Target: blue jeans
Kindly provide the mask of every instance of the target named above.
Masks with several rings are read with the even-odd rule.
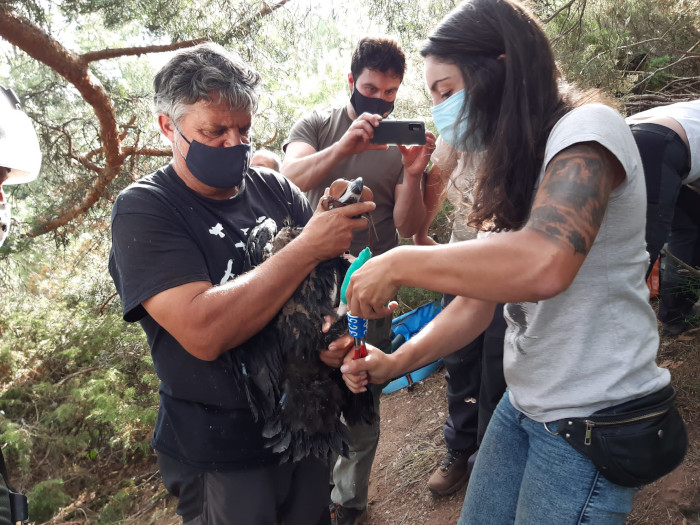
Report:
[[[622,525],[631,509],[636,489],[623,487],[612,483],[599,474],[593,463],[573,449],[562,437],[548,433],[543,424],[528,418],[511,405],[507,391],[494,413],[485,434],[468,487],[458,525],[538,525],[549,523],[560,525],[588,524],[595,525]],[[549,430],[556,431],[556,425],[552,425]]]

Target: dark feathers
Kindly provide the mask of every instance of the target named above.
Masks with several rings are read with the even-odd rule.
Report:
[[[301,284],[280,311],[264,329],[232,353],[235,379],[243,383],[250,407],[256,419],[264,422],[263,434],[267,445],[282,456],[281,461],[297,461],[311,454],[325,461],[333,452],[347,456],[349,439],[347,429],[340,419],[341,412],[348,424],[370,423],[376,420],[371,393],[352,394],[345,385],[339,370],[328,367],[319,359],[319,353],[348,329],[345,316],[338,318],[326,335],[321,331],[324,315],[335,316],[341,284],[349,264],[344,258],[338,257],[319,264]],[[275,222],[267,218],[250,233],[246,249],[246,270],[253,268],[281,249],[300,233],[300,229],[286,226],[277,235]]]

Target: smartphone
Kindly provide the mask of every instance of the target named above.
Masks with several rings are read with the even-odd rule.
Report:
[[[374,130],[374,134],[370,142],[376,144],[424,145],[426,141],[425,134],[425,126],[423,121],[417,120],[382,120]]]

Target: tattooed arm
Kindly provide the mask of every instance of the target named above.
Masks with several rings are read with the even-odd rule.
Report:
[[[540,233],[554,242],[563,244],[566,249],[576,255],[586,256],[594,241],[604,216],[611,191],[623,182],[625,175],[622,167],[617,159],[607,150],[596,143],[582,143],[567,148],[554,157],[548,165],[542,183],[536,194],[532,210],[525,229]]]
[[[574,279],[596,237],[608,204],[610,192],[622,183],[625,177],[622,166],[610,152],[596,143],[579,143],[563,150],[550,161],[535,196],[531,215],[523,229],[466,242],[434,247],[407,246],[399,247],[369,261],[354,274],[348,290],[349,307],[353,313],[371,318],[386,315],[391,310],[384,306],[402,285],[423,288],[493,302],[535,301],[550,298],[566,290]]]
[[[545,292],[548,297],[565,290],[573,281],[595,240],[607,209],[610,193],[624,181],[625,175],[622,165],[608,150],[596,143],[580,143],[563,150],[553,158],[547,166],[544,177],[536,194],[530,216],[524,228],[524,232],[534,232],[544,240],[558,248],[557,258],[549,271],[542,275],[554,288]]]

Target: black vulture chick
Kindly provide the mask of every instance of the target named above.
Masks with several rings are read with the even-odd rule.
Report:
[[[320,360],[319,353],[347,330],[346,316],[336,319],[328,333],[323,333],[321,329],[325,315],[336,316],[335,309],[338,305],[341,285],[349,264],[345,258],[337,257],[318,264],[266,327],[232,353],[235,380],[242,382],[252,411],[256,419],[264,421],[263,433],[267,445],[281,455],[281,462],[299,460],[311,454],[327,462],[333,452],[347,456],[349,441],[347,429],[340,418],[341,413],[348,425],[352,425],[362,422],[369,424],[376,421],[371,393],[354,394],[346,388],[339,370],[328,367]],[[272,219],[267,219],[251,231],[246,248],[246,270],[256,266],[281,249],[300,233],[300,228],[285,225],[278,234],[276,224]]]

